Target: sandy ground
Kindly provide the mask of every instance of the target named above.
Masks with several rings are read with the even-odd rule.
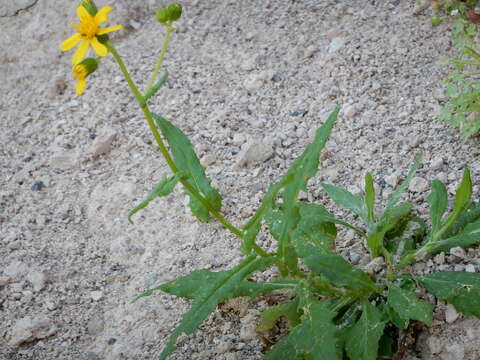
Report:
[[[216,223],[200,224],[189,214],[182,191],[154,202],[128,225],[126,214],[167,171],[136,105],[111,57],[104,60],[100,70],[90,78],[86,95],[76,96],[69,72],[72,53],[60,53],[60,42],[72,33],[68,25],[75,22],[76,2],[53,0],[19,0],[0,3],[0,113],[2,130],[0,134],[0,359],[155,359],[189,303],[160,293],[133,304],[129,300],[143,290],[201,268],[216,270],[229,268],[240,261],[239,241]],[[394,0],[281,0],[192,0],[183,2],[185,10],[165,63],[171,75],[161,94],[152,100],[152,108],[170,118],[190,136],[216,185],[224,196],[224,214],[239,226],[253,213],[269,183],[278,179],[336,104],[344,109],[323,157],[322,171],[311,183],[309,200],[327,204],[339,216],[346,215],[331,205],[317,185],[323,180],[359,192],[364,172],[374,172],[379,191],[385,199],[418,152],[424,152],[424,163],[407,195],[425,213],[425,206],[418,202],[428,194],[428,181],[437,178],[446,182],[451,193],[458,183],[465,165],[471,166],[473,179],[480,179],[479,143],[475,140],[463,145],[456,130],[436,120],[445,100],[442,81],[447,69],[435,65],[439,60],[453,56],[449,22],[432,29],[430,10],[416,14],[414,2]],[[254,331],[259,312],[265,304],[261,301],[237,305],[235,311],[216,311],[194,336],[182,339],[172,359],[260,360],[262,343]],[[122,24],[127,27],[112,38],[139,85],[144,87],[161,45],[163,30],[153,19],[154,9],[165,2],[119,0],[112,3],[111,25]],[[457,314],[444,304],[437,303],[434,326],[422,333],[411,359],[473,360],[480,358],[480,321]],[[417,267],[417,271],[472,269],[479,272],[480,253],[475,249],[462,254],[444,256]],[[353,262],[368,263],[362,243],[347,232],[339,244],[341,252]],[[258,145],[273,155],[239,168],[244,150]],[[264,235],[264,245],[272,241]]]

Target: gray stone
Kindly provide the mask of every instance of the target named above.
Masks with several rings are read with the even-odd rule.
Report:
[[[448,323],[452,323],[456,321],[458,319],[459,315],[459,314],[455,309],[453,305],[449,303],[446,308],[445,315],[445,321]]]
[[[62,170],[66,170],[77,167],[79,163],[79,155],[74,153],[68,154],[60,154],[58,153],[53,155],[50,159],[50,165],[53,169]]]
[[[334,38],[333,38],[330,44],[328,49],[329,53],[331,53],[335,52],[341,48],[345,45],[345,38],[341,37],[336,37]]]
[[[413,192],[421,193],[425,191],[429,188],[429,184],[428,181],[423,178],[419,177],[414,177],[411,182],[409,186],[409,190]]]
[[[394,188],[396,187],[399,181],[399,175],[396,173],[392,173],[392,174],[385,177],[385,183]]]
[[[427,339],[427,344],[430,351],[432,355],[435,355],[440,353],[443,349],[444,344],[443,343],[441,339],[437,337],[432,336]]]
[[[272,157],[274,153],[271,147],[263,143],[252,140],[250,140],[242,147],[242,151],[237,155],[237,160],[233,168],[237,170],[243,167],[248,167],[256,163],[261,163],[266,161]]]
[[[433,170],[437,170],[443,167],[444,165],[443,158],[441,157],[437,157],[433,159],[432,159],[430,167]]]
[[[90,296],[94,301],[98,301],[102,299],[103,297],[103,293],[104,292],[96,290],[98,291],[92,291],[90,294]]]
[[[87,329],[89,333],[90,334],[94,335],[98,335],[99,333],[103,332],[104,328],[104,318],[97,314],[92,316],[89,320],[87,324]]]
[[[117,136],[117,132],[112,128],[105,128],[102,132],[94,141],[92,145],[91,153],[94,158],[106,153],[110,151],[113,142]]]
[[[468,272],[472,273],[476,272],[475,266],[472,264],[468,264],[467,266],[466,264],[465,271]]]
[[[211,153],[209,153],[202,157],[201,162],[201,164],[205,167],[206,167],[215,163],[217,159],[215,155]]]
[[[464,249],[460,247],[454,247],[450,249],[450,254],[461,259],[464,259],[466,257],[466,253]]]
[[[18,320],[12,328],[9,343],[12,347],[17,347],[21,344],[31,342],[38,339],[42,339],[50,336],[56,333],[57,330],[56,327],[50,319],[44,316],[40,316],[35,318],[26,317]]]
[[[32,284],[34,291],[38,292],[42,290],[46,285],[48,278],[46,273],[38,271],[30,272],[27,276],[27,280]]]

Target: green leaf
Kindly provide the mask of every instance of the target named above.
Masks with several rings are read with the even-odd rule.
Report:
[[[456,191],[453,211],[442,226],[440,230],[433,234],[433,238],[437,239],[441,238],[442,234],[457,220],[468,204],[470,200],[472,193],[472,184],[470,174],[470,169],[466,168],[461,182],[459,186]]]
[[[176,349],[175,342],[181,334],[192,334],[203,321],[216,307],[220,303],[228,299],[243,296],[247,296],[254,297],[261,293],[277,289],[284,288],[286,285],[282,283],[257,283],[244,280],[251,272],[262,270],[270,266],[274,263],[274,258],[270,257],[264,258],[256,258],[253,254],[231,270],[216,272],[211,272],[204,270],[195,271],[188,275],[147,291],[142,294],[135,299],[150,295],[155,291],[160,290],[178,296],[194,300],[193,301],[191,308],[184,316],[178,327],[173,331],[167,344],[160,356],[160,360],[164,360]]]
[[[432,192],[427,196],[427,200],[429,204],[430,208],[430,216],[432,220],[432,233],[435,233],[440,228],[441,224],[441,220],[446,210],[448,199],[447,194],[447,190],[445,186],[441,181],[437,180],[433,180],[431,184],[432,186]]]
[[[336,312],[330,310],[328,303],[316,301],[305,308],[301,324],[294,328],[289,335],[285,337],[272,347],[272,350],[264,356],[263,360],[294,360],[299,358],[309,360],[341,360],[340,350],[338,344],[338,330],[332,320],[336,316]]]
[[[465,209],[465,210],[449,229],[443,234],[442,238],[449,238],[456,235],[460,232],[469,224],[480,220],[480,206],[474,203],[470,203]]]
[[[455,236],[435,242],[431,248],[427,251],[430,255],[434,255],[441,252],[448,252],[451,248],[459,246],[463,248],[467,248],[474,245],[480,244],[480,221],[477,221],[466,226],[463,231]]]
[[[143,97],[143,101],[146,103],[160,88],[164,85],[168,78],[168,72],[166,69],[164,73],[161,77],[156,84],[149,89],[144,95]]]
[[[266,310],[261,313],[261,321],[259,327],[255,330],[258,332],[262,332],[270,330],[274,327],[276,322],[280,317],[284,317],[287,319],[288,323],[290,329],[300,324],[300,319],[301,315],[298,309],[299,303],[299,299],[300,298],[296,297],[287,303],[274,306]]]
[[[374,222],[375,220],[374,208],[375,196],[375,192],[372,174],[368,172],[365,176],[365,197],[364,199],[365,205],[367,209],[367,219],[369,224]]]
[[[293,229],[294,225],[289,218],[292,214],[299,191],[306,188],[307,183],[310,178],[315,175],[318,170],[320,152],[323,148],[330,135],[340,109],[336,108],[330,115],[324,124],[317,130],[315,138],[313,142],[309,144],[300,157],[295,160],[289,169],[279,182],[270,186],[262,201],[260,206],[252,217],[243,228],[247,236],[241,246],[242,252],[246,254],[250,253],[259,230],[263,218],[269,210],[275,207],[277,197],[280,191],[284,190],[283,198],[284,200],[284,212],[287,219],[283,224],[283,228],[278,238],[279,244],[279,257],[285,261],[287,256],[286,251],[289,246],[288,232]]]
[[[373,292],[377,290],[376,286],[369,276],[360,269],[355,267],[348,262],[341,256],[332,252],[327,253],[323,250],[311,245],[296,245],[297,252],[303,260],[305,264],[310,270],[319,275],[323,275],[335,285],[341,287],[345,287],[358,290],[362,292]]]
[[[176,166],[182,171],[190,175],[186,181],[202,195],[211,208],[216,211],[220,211],[222,198],[218,191],[210,185],[211,181],[206,177],[204,168],[195,153],[192,145],[187,136],[178,128],[158,114],[152,114],[163,135],[166,139],[170,147]],[[190,198],[190,207],[193,214],[201,221],[208,221],[210,218],[209,210],[190,193],[186,191]]]
[[[368,218],[364,203],[361,197],[353,194],[348,191],[348,190],[328,184],[322,183],[321,185],[327,193],[330,198],[338,205],[346,209],[351,211],[365,221],[367,221]]]
[[[382,321],[381,312],[366,300],[362,304],[363,311],[359,320],[347,331],[346,348],[347,354],[351,360],[377,360],[379,342],[382,336],[385,325],[385,321]]]
[[[420,282],[431,294],[435,295],[438,299],[450,302],[453,304],[456,310],[467,315],[473,315],[480,319],[480,274],[476,273],[460,272],[450,271],[448,272],[440,272],[426,275],[417,278]]]
[[[411,319],[420,321],[431,327],[433,316],[433,308],[431,304],[422,300],[418,300],[415,292],[400,288],[392,284],[388,285],[388,303],[398,314],[401,319]]]
[[[177,183],[181,178],[185,176],[184,172],[179,172],[173,175],[163,177],[161,181],[156,185],[148,195],[147,198],[138,205],[128,213],[128,222],[133,223],[131,219],[133,215],[142,209],[148,206],[149,203],[158,197],[163,197],[168,195],[172,193]]]
[[[390,210],[399,201],[401,197],[408,187],[416,172],[421,162],[422,157],[419,153],[415,159],[414,163],[411,167],[406,177],[402,183],[394,192],[391,196],[388,202],[385,210],[386,212]]]

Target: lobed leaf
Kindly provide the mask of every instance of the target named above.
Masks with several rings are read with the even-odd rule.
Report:
[[[181,178],[185,176],[184,172],[179,172],[173,175],[163,177],[161,181],[156,185],[148,195],[147,198],[138,205],[128,213],[128,222],[133,223],[131,219],[133,215],[142,209],[148,206],[149,203],[158,197],[163,197],[168,195],[172,193],[177,183]]]
[[[328,184],[322,183],[321,185],[327,193],[330,198],[338,205],[346,209],[351,211],[365,221],[368,219],[367,213],[362,197],[352,194],[348,190]]]
[[[346,338],[346,348],[347,354],[351,360],[377,360],[377,356],[379,347],[379,342],[383,334],[383,331],[386,323],[382,319],[382,315],[380,311],[366,300],[362,304],[363,311],[359,320],[347,331]]]
[[[286,287],[289,284],[279,283],[257,283],[244,280],[251,272],[262,270],[270,266],[274,263],[274,257],[256,258],[253,254],[232,269],[227,271],[211,272],[204,270],[195,271],[188,275],[165,284],[145,292],[135,299],[150,295],[155,291],[160,290],[178,296],[187,298],[193,300],[191,308],[184,316],[179,325],[172,333],[168,342],[160,356],[160,360],[164,360],[176,349],[175,342],[181,334],[192,334],[203,321],[216,307],[220,303],[228,299],[243,296],[247,296],[254,297],[261,293]]]
[[[220,211],[222,198],[216,189],[211,186],[211,180],[206,177],[204,167],[201,165],[199,160],[188,137],[178,128],[161,116],[157,114],[152,114],[163,135],[166,139],[170,147],[175,163],[179,170],[189,174],[188,183],[200,193],[208,203],[213,210]],[[202,221],[208,221],[210,218],[209,210],[191,194],[187,191],[190,198],[190,207],[193,215]]]
[[[300,324],[301,313],[299,313],[299,298],[295,297],[294,299],[284,304],[277,305],[270,308],[266,310],[261,313],[261,321],[259,327],[256,328],[257,332],[262,332],[270,330],[274,327],[276,322],[280,317],[284,317],[287,319],[289,328],[293,328]]]
[[[420,321],[431,327],[433,317],[433,308],[431,304],[422,300],[418,300],[415,292],[390,284],[388,287],[388,305],[398,314],[401,319],[411,319]]]
[[[480,273],[473,273],[449,271],[447,272],[439,272],[417,277],[421,284],[431,293],[441,300],[447,301],[452,303],[457,311],[464,313],[466,315],[473,315],[480,319]]]
[[[316,301],[304,308],[304,314],[301,319],[301,324],[292,329],[291,333],[273,346],[271,351],[265,355],[264,360],[293,360],[297,359],[318,360],[341,360],[341,354],[339,346],[338,329],[332,322],[337,313],[329,309],[329,303]]]

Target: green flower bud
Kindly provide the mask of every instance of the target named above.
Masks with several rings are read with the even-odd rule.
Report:
[[[157,11],[156,16],[157,20],[162,24],[164,24],[170,20],[168,8],[162,8]]]
[[[178,20],[181,16],[182,12],[182,6],[178,3],[171,3],[167,8],[167,9],[169,12],[169,20],[174,21]]]
[[[97,14],[98,10],[98,9],[93,1],[94,0],[83,0],[81,4],[88,12],[91,16],[95,16]]]

